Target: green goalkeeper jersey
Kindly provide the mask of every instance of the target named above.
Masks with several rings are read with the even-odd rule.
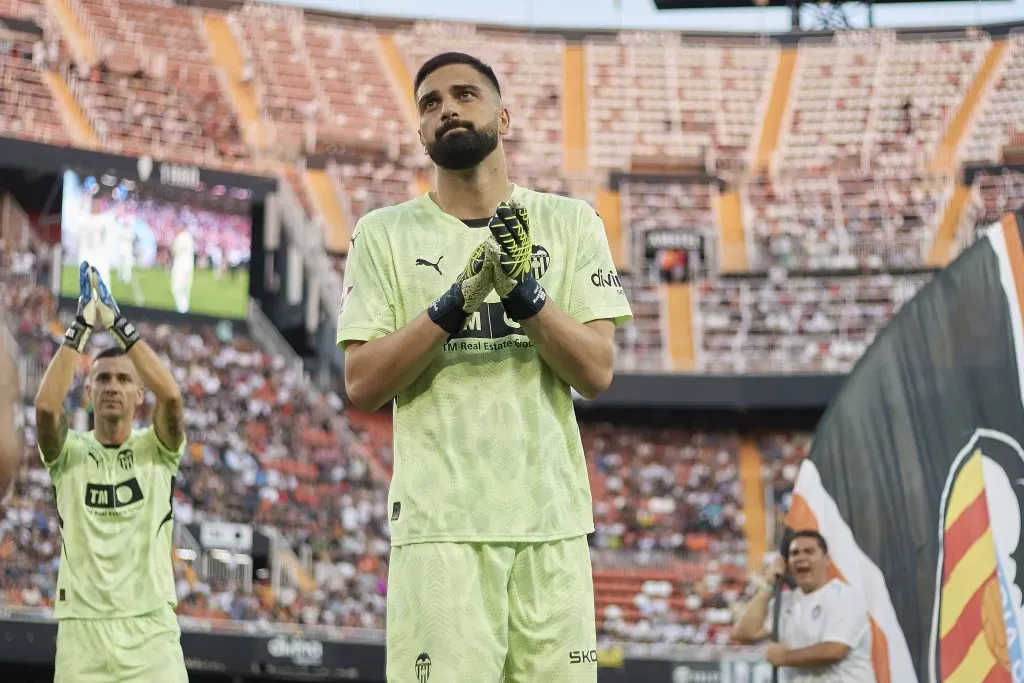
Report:
[[[591,491],[569,385],[555,374],[520,327],[505,315],[499,298],[494,292],[394,403],[394,469],[389,498],[392,545],[422,542],[540,542],[593,532]],[[405,203],[373,211],[358,222],[348,256],[337,344],[381,338],[411,322],[452,285],[472,252],[489,234],[485,220],[466,223],[441,211],[428,194]],[[532,269],[550,298],[579,323],[605,319],[621,324],[632,316],[613,264],[602,221],[587,202],[516,187],[512,196],[528,209],[533,243]]]
[[[171,555],[173,529],[172,498],[176,473],[186,445],[175,451],[166,449],[151,428],[135,430],[121,446],[105,447],[90,433],[69,432],[59,456],[51,463],[44,461],[53,482],[62,540],[61,557],[54,611],[57,619],[121,618],[145,614],[168,604],[177,604]]]

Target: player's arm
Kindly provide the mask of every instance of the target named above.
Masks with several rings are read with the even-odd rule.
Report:
[[[48,462],[55,460],[60,454],[67,436],[69,425],[64,405],[80,361],[80,353],[67,346],[62,346],[51,361],[42,379],[35,398],[35,414],[38,446],[43,458]]]
[[[422,373],[441,350],[443,343],[463,327],[467,316],[478,308],[492,289],[491,270],[487,268],[482,248],[475,250],[460,277],[430,308],[399,329],[392,303],[398,297],[389,265],[391,260],[379,228],[371,224],[372,219],[364,218],[356,228],[346,267],[343,303],[339,318],[337,342],[345,351],[345,386],[349,399],[360,408],[370,411],[378,409],[411,384]]]
[[[177,451],[182,445],[185,439],[185,422],[182,396],[180,388],[168,369],[155,352],[144,340],[137,340],[126,353],[134,365],[143,383],[156,397],[153,425],[156,436],[164,447],[169,451]]]
[[[595,293],[586,292],[578,295],[574,292],[588,285],[590,268],[604,267],[609,273],[614,273],[603,224],[591,208],[580,209],[577,219],[576,259],[573,282],[574,293],[564,310],[549,297],[532,273],[532,239],[530,235],[529,217],[523,208],[502,203],[490,224],[489,257],[495,268],[495,285],[507,315],[517,322],[535,345],[540,355],[556,374],[586,398],[594,398],[609,387],[614,373],[614,331],[616,323],[626,321],[631,314],[623,292],[617,287]]]
[[[350,400],[363,410],[372,411],[379,409],[414,381],[426,368],[434,357],[438,354],[449,334],[431,320],[425,311],[404,327],[383,337],[365,342],[357,341],[349,342],[345,347],[345,388]]]
[[[149,345],[141,339],[136,328],[122,316],[119,308],[99,274],[93,269],[94,280],[97,288],[98,310],[98,320],[112,335],[131,360],[145,387],[154,393],[156,400],[154,416],[154,431],[159,441],[168,451],[175,452],[181,447],[185,439],[183,401],[180,389],[169,370]]]
[[[90,266],[83,262],[80,267],[80,293],[76,315],[64,336],[63,343],[51,361],[40,383],[35,399],[35,412],[38,447],[44,462],[54,463],[62,451],[67,437],[69,425],[64,406],[83,352],[97,320],[97,310],[93,295]]]
[[[22,445],[16,430],[15,415],[19,401],[19,380],[14,359],[16,344],[5,324],[5,316],[0,308],[0,502],[5,497],[17,473],[22,451]]]
[[[534,316],[519,323],[534,344],[541,356],[557,375],[587,399],[593,399],[606,390],[613,379],[615,354],[614,340],[615,326],[611,320],[596,320],[585,323],[575,321],[552,301],[548,301],[541,311]]]

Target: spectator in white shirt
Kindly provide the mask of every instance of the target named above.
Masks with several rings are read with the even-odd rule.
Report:
[[[769,638],[771,593],[787,567],[799,589],[781,593],[781,615],[778,642],[769,646],[766,652],[768,662],[785,670],[789,683],[876,683],[871,661],[871,630],[864,602],[848,584],[828,576],[829,560],[827,542],[817,531],[799,531],[793,535],[784,550],[784,557],[773,562],[755,597],[742,609],[734,630],[734,637],[742,642],[755,643]]]

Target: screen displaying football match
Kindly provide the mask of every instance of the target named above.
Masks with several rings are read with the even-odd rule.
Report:
[[[225,318],[244,318],[247,310],[252,223],[248,190],[220,187],[175,188],[81,170],[68,170],[64,173],[61,238],[63,255],[61,294],[77,298],[79,264],[86,260],[96,268],[119,304]]]

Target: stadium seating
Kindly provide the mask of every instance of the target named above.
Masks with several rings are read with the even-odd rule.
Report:
[[[351,225],[355,226],[355,220],[378,208],[407,201],[414,196],[412,170],[407,167],[389,162],[379,160],[375,163],[369,160],[363,161],[333,161],[328,164],[328,172],[336,185],[341,190],[351,216]]]
[[[41,23],[44,15],[42,0],[0,0],[0,17],[7,17],[11,18],[29,20],[37,23]]]
[[[960,230],[964,237],[970,239],[974,233],[974,225],[989,225],[998,220],[1008,212],[1019,210],[1024,204],[1024,173],[1014,170],[1004,169],[995,173],[984,171],[977,173],[971,187],[971,200],[964,217]]]
[[[778,167],[797,170],[864,170],[887,167],[920,168],[930,162],[947,124],[956,112],[992,42],[986,37],[937,40],[915,38],[899,39],[892,32],[879,32],[877,40],[856,44],[827,43],[807,41],[800,44],[790,111],[776,159]]]
[[[375,29],[370,24],[303,21],[301,10],[263,5],[245,5],[241,11],[229,13],[228,20],[251,68],[261,110],[270,125],[277,148],[292,156],[309,147],[308,142],[328,133],[331,138],[383,149],[400,141],[403,130],[402,119],[385,75],[375,53]]]
[[[723,171],[743,170],[750,165],[755,132],[769,94],[772,74],[778,55],[778,47],[696,45],[680,44],[677,35],[652,33],[648,35],[623,35],[616,40],[586,42],[588,126],[591,165],[603,169],[630,169],[632,158],[664,156],[714,160],[714,167]]]
[[[1024,131],[1024,114],[1018,105],[1024,89],[1024,35],[1013,33],[1007,40],[1007,53],[1004,57],[1002,70],[992,90],[979,106],[981,110],[972,130],[962,158],[965,163],[997,163],[1001,161],[1003,147],[1012,141],[1013,136]]]
[[[248,5],[225,13],[143,0],[66,0],[104,62],[91,70],[71,64],[44,4],[34,0],[0,0],[0,16],[35,19],[46,35],[0,33],[0,134],[68,146],[72,141],[48,82],[62,77],[106,150],[282,177],[314,226],[319,218],[303,173],[308,155],[323,163],[349,220],[419,193],[429,165],[415,136],[407,82],[423,60],[454,45],[494,64],[512,114],[512,134],[506,141],[512,179],[521,185],[588,198],[612,184],[609,175],[655,156],[708,172],[705,180],[627,178],[615,183],[624,252],[635,267],[620,276],[636,317],[617,334],[619,371],[660,372],[669,367],[665,289],[643,265],[643,234],[656,228],[682,228],[704,234],[712,257],[720,250],[718,200],[726,190],[739,192],[749,275],[718,276],[713,267],[692,286],[696,371],[710,373],[847,372],[885,323],[931,276],[912,272],[925,264],[963,169],[935,171],[932,162],[993,41],[979,32],[960,38],[877,35],[800,42],[777,147],[764,169],[754,159],[782,48],[772,40],[681,38],[674,34],[626,32],[579,37],[442,22],[375,22],[314,16],[290,7]],[[364,415],[310,395],[304,380],[243,335],[226,337],[214,328],[143,327],[145,336],[174,366],[187,395],[191,442],[174,504],[178,521],[226,520],[272,527],[302,557],[319,588],[307,592],[289,584],[274,594],[262,578],[251,591],[213,580],[182,559],[176,565],[182,616],[378,628],[384,624],[388,547],[386,479],[394,463],[387,416]],[[748,561],[735,438],[731,434],[584,424],[597,523],[593,543],[599,624],[603,639],[710,644],[726,642],[732,607],[744,592]],[[59,546],[48,476],[29,452],[9,510],[0,523],[0,603],[48,605],[53,598]],[[1005,148],[1023,140],[1024,38],[1012,34],[992,88],[983,92],[958,161],[999,164]],[[62,328],[53,317],[52,295],[32,282],[46,276],[47,256],[0,256],[4,300],[15,314],[30,387],[52,355]],[[225,17],[242,54],[271,147],[269,157],[247,147],[202,27],[204,11]],[[1024,172],[990,169],[975,173],[955,237],[965,246],[982,224],[1024,205]],[[570,44],[583,51],[588,169],[564,172],[565,58]],[[770,433],[759,440],[770,504],[777,516],[786,509],[797,465],[809,449],[809,434]],[[400,72],[384,53],[388,40],[398,52]],[[32,410],[25,404],[30,449],[33,445]],[[344,273],[345,255],[331,255],[336,270]],[[82,406],[80,384],[70,402]]]
[[[796,270],[852,270],[918,267],[924,264],[944,209],[953,191],[952,178],[942,175],[925,175],[903,171],[870,173],[848,171],[844,173],[819,173],[781,177],[774,180],[763,178],[748,184],[745,189],[746,221],[753,242],[749,262],[753,269],[765,269],[777,265]]]
[[[707,372],[726,374],[816,372],[832,373],[847,371],[860,356],[890,317],[931,277],[927,274],[903,276],[879,274],[854,277],[780,277],[731,278],[705,282],[698,286],[700,339],[704,340],[698,357],[700,368]]]
[[[70,141],[50,91],[43,79],[42,71],[35,65],[33,57],[36,43],[36,37],[17,32],[2,30],[0,34],[0,134],[58,145],[69,145]]]
[[[224,97],[199,28],[197,15],[189,8],[127,0],[69,0],[96,45],[102,62],[86,75],[77,69],[65,71],[69,86],[104,145],[111,150],[137,155],[149,154],[193,165],[219,166],[221,158],[234,159],[248,156],[234,115]]]

